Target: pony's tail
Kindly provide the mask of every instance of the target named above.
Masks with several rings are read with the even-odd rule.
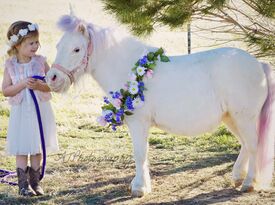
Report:
[[[274,152],[275,124],[274,119],[275,121],[275,108],[274,104],[275,96],[275,82],[272,76],[272,70],[269,64],[262,63],[262,66],[265,73],[268,87],[268,94],[264,104],[261,111],[258,124],[258,144],[257,159],[258,177],[257,184],[259,185],[258,189],[266,189],[270,188],[272,181],[272,177],[274,169]]]

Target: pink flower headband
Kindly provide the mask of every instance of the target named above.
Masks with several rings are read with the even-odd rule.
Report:
[[[30,32],[33,31],[38,30],[38,25],[36,24],[29,24],[27,28],[23,29],[20,29],[18,33],[19,34],[15,34],[11,36],[9,42],[8,41],[9,46],[12,46],[16,44],[19,39],[20,36],[23,37],[27,35],[29,31]]]

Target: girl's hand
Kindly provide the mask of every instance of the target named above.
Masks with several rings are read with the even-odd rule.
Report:
[[[26,83],[26,87],[33,90],[38,90],[44,92],[50,92],[50,89],[47,84],[43,81],[39,79],[29,78],[28,78]]]
[[[33,90],[41,90],[41,88],[43,81],[38,79],[31,78],[27,78],[26,83],[26,87]]]

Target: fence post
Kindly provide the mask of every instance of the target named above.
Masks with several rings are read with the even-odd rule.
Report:
[[[188,43],[188,54],[192,53],[191,52],[191,23],[188,23],[187,27],[188,33],[187,31]]]

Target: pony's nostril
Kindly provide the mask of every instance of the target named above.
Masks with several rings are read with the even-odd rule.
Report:
[[[55,81],[57,76],[54,74],[52,78],[52,81]]]

